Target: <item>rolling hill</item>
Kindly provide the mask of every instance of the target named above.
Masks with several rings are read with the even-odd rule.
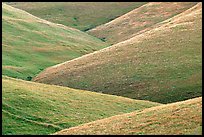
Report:
[[[190,8],[195,5],[196,5],[196,2],[150,2],[146,4],[145,4],[140,7],[133,10],[105,24],[103,24],[92,29],[88,31],[88,33],[97,37],[101,39],[103,39],[111,44],[115,44],[133,37],[145,31],[152,29],[152,27],[158,23],[163,21],[176,15]]]
[[[185,101],[164,105],[149,108],[125,114],[115,116],[80,125],[76,127],[65,129],[54,134],[55,135],[94,135],[152,135],[202,135],[202,96],[197,98],[191,99]]]
[[[47,67],[55,65],[74,58],[79,57],[83,55],[103,48],[108,46],[107,44],[100,40],[76,29],[75,29],[59,24],[52,23],[34,16],[24,11],[12,7],[3,3],[2,6],[2,64],[3,68],[2,73],[5,75],[26,80],[30,80],[34,76]]]
[[[115,19],[115,18],[124,14],[136,8],[141,6],[147,2],[48,2],[50,3],[44,2],[9,2],[8,4],[12,5],[12,6],[17,8],[22,9],[36,16],[49,21],[56,23],[58,23],[75,28],[85,31],[95,27],[102,24],[109,22],[111,20]]]
[[[2,134],[4,135],[13,134],[11,135],[28,134],[33,134],[40,135],[50,134],[63,129],[79,125],[85,123],[108,117],[119,114],[121,114],[150,107],[160,105],[159,103],[149,102],[150,101],[135,100],[118,96],[108,95],[81,90],[72,89],[70,88],[43,84],[27,81],[11,78],[3,75],[2,80]]]
[[[46,69],[32,80],[36,82],[66,86],[79,89],[84,89],[109,94],[118,95],[135,99],[149,100],[162,103],[167,103],[185,100],[202,95],[202,3],[199,3],[191,8],[173,17],[162,22],[162,25],[140,34],[132,38],[109,47],[83,56]]]

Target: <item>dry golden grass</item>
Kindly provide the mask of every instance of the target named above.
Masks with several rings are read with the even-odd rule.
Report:
[[[158,23],[174,16],[190,8],[196,4],[196,2],[150,2],[140,7],[133,10],[128,13],[113,20],[105,24],[99,26],[88,31],[90,34],[95,36],[99,38],[105,38],[109,43],[114,44],[126,40],[135,36],[151,29],[155,27],[155,24],[157,28],[158,27],[157,23]]]
[[[46,69],[37,76],[33,80],[37,82],[60,85],[76,88],[123,96],[136,99],[142,99],[165,103],[173,102],[188,99],[193,97],[197,97],[201,95],[201,73],[202,75],[201,67],[202,29],[202,4],[200,3],[188,10],[161,23],[159,27],[147,31],[132,38],[109,47],[83,56]]]
[[[152,37],[159,37],[159,34],[162,34],[162,31],[172,32],[171,28],[175,27],[179,25],[185,25],[185,27],[191,28],[193,24],[191,24],[193,20],[195,20],[197,13],[199,17],[202,13],[202,4],[200,3],[195,6],[184,12],[178,15],[163,22],[162,21],[162,26],[150,30],[146,32],[136,36],[132,38],[121,42],[114,45],[92,53],[84,55],[78,58],[62,63],[48,68],[34,79],[34,81],[37,81],[41,79],[45,78],[43,74],[48,73],[55,74],[61,70],[71,71],[77,69],[78,66],[83,67],[97,66],[98,64],[102,64],[106,62],[109,62],[111,59],[105,56],[104,57],[103,53],[108,52],[109,54],[115,52],[114,54],[117,54],[117,51],[121,49],[118,48],[124,48],[128,50],[125,46],[137,43],[139,44],[140,43],[147,39],[149,39]],[[104,58],[108,58],[106,61]],[[98,59],[102,59],[99,62]],[[111,57],[115,57],[113,56],[108,56]],[[50,77],[52,77],[51,74]],[[77,60],[77,65],[76,63]]]
[[[197,98],[191,99],[185,101],[164,105],[148,108],[143,110],[115,116],[92,122],[75,127],[63,130],[59,132],[55,133],[55,135],[80,135],[84,134],[95,135],[102,135],[107,134],[112,135],[116,135],[123,134],[121,135],[133,134],[156,135],[173,135],[196,134],[203,134],[198,130],[202,125],[202,96]]]

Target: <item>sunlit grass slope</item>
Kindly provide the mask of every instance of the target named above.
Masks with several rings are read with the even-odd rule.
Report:
[[[21,10],[14,8],[3,3],[2,6],[2,58],[3,74],[13,77],[18,78],[29,80],[36,74],[43,70],[44,68],[66,61],[103,48],[109,46],[98,39],[78,30],[64,26],[59,24],[55,24],[41,19]]]
[[[34,81],[45,83],[67,86],[75,88],[88,90],[123,96],[136,99],[141,99],[164,103],[174,102],[200,96],[202,93],[202,3],[200,3],[195,6],[180,14],[163,22],[161,26],[136,36],[128,40],[121,42],[110,47],[81,57],[52,67],[47,68],[47,69],[34,78]]]
[[[116,44],[117,43],[128,39],[135,36],[139,33],[141,33],[150,29],[156,24],[167,19],[172,17],[196,5],[196,2],[150,2],[140,7],[133,10],[128,13],[113,20],[105,24],[103,24],[99,26],[88,31],[91,35],[97,36],[98,38],[103,39],[108,42],[112,44]]]
[[[147,2],[52,2],[46,3],[48,2],[10,2],[9,4],[17,8],[23,9],[24,10],[34,15],[52,22],[63,24],[67,26],[68,26],[82,30],[87,30],[108,22],[134,9],[146,3]]]
[[[99,135],[103,134],[114,135],[153,135],[202,135],[202,97],[191,99],[185,101],[149,108],[143,110],[115,116],[92,122],[75,127],[63,130],[54,134],[60,135],[79,134]]]
[[[97,93],[88,91],[72,89],[70,88],[43,84],[11,78],[3,76],[2,81],[2,134],[6,135],[9,134],[15,135],[16,134],[50,134],[63,129],[79,125],[85,123],[108,117],[119,114],[127,113],[132,111],[139,110],[150,107],[160,105],[159,103],[149,102],[150,101],[135,100],[127,98],[116,96]]]

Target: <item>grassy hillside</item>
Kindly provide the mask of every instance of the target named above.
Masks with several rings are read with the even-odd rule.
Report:
[[[121,42],[110,47],[81,57],[46,69],[32,80],[39,82],[60,85],[81,89],[86,89],[92,91],[102,92],[107,94],[111,94],[123,96],[136,99],[141,99],[164,103],[174,102],[200,96],[202,95],[202,3],[199,4],[180,14],[163,22],[161,26],[136,36],[128,40]]]
[[[103,48],[108,46],[104,42],[81,31],[58,24],[55,24],[41,19],[21,10],[12,7],[2,3],[2,58],[3,74],[13,77],[22,79],[29,80],[45,68],[83,55]]]
[[[89,34],[93,35],[110,43],[113,44],[123,41],[135,36],[139,33],[149,30],[156,24],[167,19],[172,17],[190,8],[196,4],[196,2],[150,2],[140,7],[133,10],[128,13],[113,20],[105,24],[103,24],[99,26],[88,31],[90,33]]]
[[[138,100],[134,100],[122,97],[91,92],[90,91],[78,90],[65,87],[56,86],[37,83],[21,80],[16,79],[3,76],[2,81],[2,134],[6,135],[11,134],[50,134],[63,129],[79,125],[85,123],[108,117],[119,114],[121,114],[154,106],[160,105],[159,103],[155,103],[147,101]]]
[[[164,105],[156,107],[148,108],[143,110],[125,114],[119,115],[104,119],[95,121],[75,127],[63,130],[54,134],[60,135],[68,135],[72,134],[78,135],[84,134],[98,135],[102,134],[115,135],[145,135],[185,135],[183,134],[192,135],[202,135],[202,97],[197,98],[193,99],[176,103]]]
[[[67,26],[68,26],[82,30],[87,30],[108,22],[142,5],[146,3],[147,2],[48,2],[50,3],[44,2],[11,2],[7,4],[9,4],[17,8],[22,9],[34,15],[52,22],[63,24]]]

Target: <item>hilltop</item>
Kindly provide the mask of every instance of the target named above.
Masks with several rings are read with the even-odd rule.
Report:
[[[52,23],[34,16],[24,11],[12,7],[3,3],[2,6],[2,65],[3,69],[2,72],[3,74],[11,77],[29,80],[44,69],[57,64],[92,52],[103,48],[109,46],[109,45],[98,39],[76,29],[72,28],[59,24]]]
[[[202,3],[198,3],[193,7],[173,17],[162,22],[162,25],[140,34],[132,38],[109,47],[83,56],[46,69],[32,80],[36,82],[66,86],[79,89],[82,89],[116,95],[137,99],[149,100],[162,103],[169,103],[188,99],[202,95],[202,17]]]
[[[53,2],[55,3],[49,2],[51,3],[43,2],[9,2],[8,4],[12,5],[12,6],[17,8],[22,9],[36,16],[49,21],[56,23],[58,23],[85,31],[95,27],[102,24],[106,23],[132,10],[136,8],[141,6],[148,2]]]
[[[185,101],[164,105],[148,108],[143,110],[115,116],[80,125],[80,126],[62,130],[62,131],[55,133],[55,135],[94,135],[133,135],[202,135],[202,97],[191,99]]]
[[[141,6],[105,24],[103,24],[92,29],[88,31],[88,33],[97,37],[101,39],[103,39],[111,44],[115,44],[133,37],[139,34],[149,30],[156,26],[157,28],[159,23],[178,14],[179,14],[188,9],[194,6],[198,2],[148,2],[148,3]]]

